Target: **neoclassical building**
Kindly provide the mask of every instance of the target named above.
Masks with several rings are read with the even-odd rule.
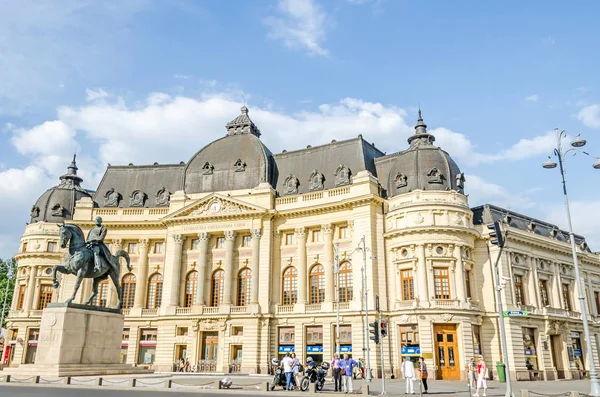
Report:
[[[407,149],[387,155],[361,137],[273,155],[260,139],[261,133],[243,106],[241,114],[226,125],[226,135],[200,149],[186,164],[109,166],[95,191],[83,190],[74,159],[59,184],[45,192],[34,205],[17,254],[18,276],[8,322],[7,347],[3,354],[4,363],[11,366],[34,362],[42,310],[49,302],[65,299],[72,292],[75,276],[64,277],[59,291],[51,287],[51,266],[61,263],[65,252],[58,246],[58,223],[76,223],[87,233],[99,215],[109,231],[106,242],[112,250],[126,249],[132,259],[133,271],[122,268],[124,323],[121,361],[169,372],[178,358],[185,357],[202,372],[229,372],[267,373],[270,359],[287,352],[320,360],[330,360],[336,345],[336,310],[340,311],[340,351],[365,359],[365,343],[363,277],[366,273],[370,322],[375,320],[375,296],[379,296],[383,317],[388,320],[388,337],[383,339],[385,369],[398,375],[402,356],[425,357],[431,369],[430,376],[439,379],[461,379],[467,359],[482,353],[490,366],[501,357],[493,268],[499,249],[491,243],[487,224],[501,219],[510,233],[501,261],[502,297],[505,310],[528,312],[528,316],[507,318],[508,341],[512,375],[520,379],[580,378],[589,367],[567,233],[547,223],[491,205],[469,208],[464,176],[449,154],[436,146],[420,115]],[[600,257],[577,235],[578,253],[583,272],[596,361],[600,344]],[[117,304],[111,284],[103,283],[96,304],[104,306]],[[376,346],[370,342],[370,360],[376,376],[382,366]],[[91,283],[85,282],[77,299],[81,303],[91,292]]]

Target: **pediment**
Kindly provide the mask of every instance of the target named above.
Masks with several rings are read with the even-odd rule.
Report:
[[[219,194],[213,193],[208,196],[198,200],[171,214],[167,219],[190,218],[223,216],[253,213],[261,213],[267,211],[265,208],[253,205],[230,197],[226,197]]]

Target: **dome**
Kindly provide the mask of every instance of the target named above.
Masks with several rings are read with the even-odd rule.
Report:
[[[435,137],[426,131],[426,126],[419,111],[419,118],[415,130],[415,134],[408,139],[410,146],[407,150],[399,153],[390,171],[388,178],[388,196],[391,197],[418,189],[423,190],[453,190],[463,193],[465,179],[458,166],[448,153],[433,144]]]
[[[264,145],[259,138],[261,134],[259,130],[248,116],[248,109],[244,106],[241,110],[241,114],[226,125],[227,135],[209,144],[196,153],[187,164],[184,177],[184,191],[189,194],[205,192],[223,191],[254,188],[265,181],[272,184],[273,164],[272,154]]]
[[[60,183],[43,193],[33,206],[30,214],[32,223],[43,221],[45,222],[62,223],[66,220],[71,220],[73,215],[76,201],[84,197],[92,197],[89,193],[80,186],[82,180],[77,174],[76,158],[74,155],[73,160],[69,166],[66,174],[60,177]]]

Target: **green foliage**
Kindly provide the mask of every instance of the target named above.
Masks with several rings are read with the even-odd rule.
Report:
[[[7,294],[6,305],[4,312],[4,323],[0,325],[3,329],[6,324],[6,318],[10,309],[14,290],[14,285],[16,278],[16,272],[17,264],[14,259],[6,260],[0,259],[0,313],[4,304],[5,294]],[[11,280],[8,280],[8,272],[10,266],[13,270],[13,276]],[[7,288],[7,283],[9,283],[8,286],[8,291]]]

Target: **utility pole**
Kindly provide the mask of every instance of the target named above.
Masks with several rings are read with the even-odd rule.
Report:
[[[339,273],[339,245],[337,242],[334,247],[334,269],[336,285],[336,342],[335,346],[336,346],[335,352],[341,355],[340,329],[340,296]]]
[[[382,377],[381,375],[382,390],[381,394],[383,395],[387,394],[385,387],[385,373],[384,358],[383,339],[384,335],[382,331],[383,328],[382,323],[383,325],[380,306],[379,301],[379,296],[376,296],[376,309],[378,313],[378,322],[380,329],[376,330],[381,333],[379,346],[380,350],[380,357],[382,372],[381,370]]]
[[[367,267],[366,238],[363,234],[362,241],[362,246],[361,248],[363,256],[363,286],[365,309],[365,325],[366,335],[369,335],[368,329],[369,325],[368,302],[368,298]],[[366,353],[367,357],[367,367],[366,382],[372,382],[370,359],[370,346],[369,339],[366,340],[367,346],[366,344],[367,349]]]

